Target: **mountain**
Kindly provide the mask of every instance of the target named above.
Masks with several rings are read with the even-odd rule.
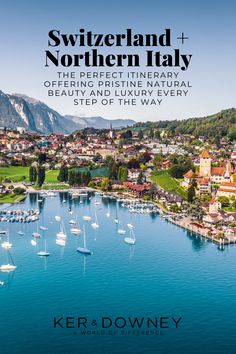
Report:
[[[99,116],[93,117],[81,117],[66,115],[65,117],[69,119],[80,126],[81,129],[88,127],[92,127],[98,129],[109,129],[111,124],[113,128],[120,128],[134,125],[136,122],[134,120],[128,119],[121,119],[109,120]]]
[[[133,128],[152,129],[169,130],[173,134],[188,134],[193,135],[197,137],[201,136],[210,137],[217,137],[219,138],[227,136],[231,139],[231,138],[236,139],[236,108],[231,108],[229,109],[223,110],[215,114],[203,117],[195,118],[191,118],[180,120],[164,121],[136,123]]]
[[[99,117],[83,118],[71,116],[63,116],[42,102],[33,98],[20,94],[6,94],[0,90],[0,126],[9,128],[10,129],[14,129],[17,127],[22,127],[31,132],[40,132],[45,134],[58,133],[68,134],[76,130],[88,127],[103,128],[109,128],[111,123],[114,128],[130,125],[133,125],[136,121],[124,119],[110,120]]]

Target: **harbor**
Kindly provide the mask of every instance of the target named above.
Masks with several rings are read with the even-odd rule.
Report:
[[[44,196],[40,193],[29,193],[24,203],[8,205],[1,210],[7,215],[17,217],[20,212],[28,214],[33,211],[39,218],[33,222],[14,222],[0,221],[0,229],[6,233],[0,235],[1,240],[0,255],[0,290],[1,312],[6,321],[0,327],[2,335],[6,338],[7,351],[12,352],[12,341],[8,340],[10,323],[14,320],[15,326],[10,330],[19,348],[24,347],[25,341],[20,320],[23,314],[28,324],[27,333],[28,338],[26,352],[33,351],[36,345],[46,352],[52,351],[52,344],[59,354],[66,345],[72,353],[76,353],[78,341],[91,352],[97,352],[105,343],[109,350],[117,354],[121,352],[120,329],[113,336],[109,336],[108,329],[103,331],[103,335],[90,337],[69,329],[63,331],[64,335],[59,335],[59,329],[55,330],[52,325],[53,318],[61,314],[82,315],[92,320],[96,316],[108,316],[113,317],[148,314],[150,315],[167,313],[183,317],[183,323],[177,331],[165,329],[163,335],[142,336],[126,335],[126,342],[136,348],[136,352],[141,354],[140,344],[145,342],[148,349],[157,343],[164,353],[166,340],[177,340],[179,332],[195,341],[199,312],[207,325],[203,324],[205,334],[204,345],[208,345],[207,338],[212,337],[208,326],[213,326],[216,319],[215,306],[227,305],[234,306],[234,297],[227,297],[225,290],[225,277],[234,291],[235,283],[233,279],[236,245],[224,248],[225,252],[197,233],[189,231],[171,222],[171,215],[164,212],[154,203],[123,196],[116,197],[111,193],[89,192],[79,191],[80,196],[65,192],[56,193]],[[234,317],[228,312],[228,324],[234,326]],[[226,336],[226,332],[216,328],[216,336]],[[42,335],[47,330],[47,344]],[[117,346],[114,350],[114,340]],[[215,305],[211,307],[213,300]]]

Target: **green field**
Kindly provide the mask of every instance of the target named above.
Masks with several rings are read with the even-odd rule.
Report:
[[[6,195],[0,196],[0,203],[8,203],[19,202],[26,198],[26,195],[21,195],[10,194]]]
[[[29,167],[15,166],[12,166],[8,167],[0,167],[0,178],[4,178],[2,179],[8,178],[13,182],[17,182],[22,181],[29,182]],[[58,177],[59,172],[58,168],[57,170],[46,170],[46,173],[45,182],[50,184],[57,183],[58,185],[57,175]],[[108,175],[108,171],[106,167],[103,167],[92,170],[90,170],[92,178],[95,177],[107,177]],[[89,170],[89,168],[85,167],[83,168],[79,168],[80,172],[85,172]]]
[[[27,177],[26,178],[25,181],[29,181],[29,167],[15,166],[12,166],[8,167],[0,167],[0,178],[8,178],[14,182],[16,182],[21,181],[23,176]]]
[[[178,181],[170,176],[167,170],[163,170],[159,171],[154,171],[151,176],[151,180],[156,184],[165,190],[171,192],[181,195],[182,197],[186,199],[187,197],[187,193],[180,185]]]
[[[27,177],[23,180],[29,183],[29,167],[15,166],[11,166],[9,167],[0,167],[0,178],[8,178],[13,182],[17,182],[22,181],[24,176]],[[59,170],[47,170],[46,172],[46,176],[45,181],[48,183],[58,183],[57,177],[59,173]]]
[[[48,170],[46,171],[45,182],[50,183],[58,183],[57,177],[59,173],[59,170]]]

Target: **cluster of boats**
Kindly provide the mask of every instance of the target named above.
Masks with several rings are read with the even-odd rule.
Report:
[[[39,226],[39,213],[38,209],[31,209],[29,210],[4,210],[0,211],[0,221],[11,222],[26,222],[37,221],[37,229],[32,233],[31,246],[37,246],[40,238],[41,240],[39,245],[44,245],[37,255],[41,257],[47,257],[51,255],[47,248],[47,238],[46,234],[49,229],[43,225]],[[77,236],[81,234],[83,235],[83,244],[77,248],[77,252],[87,255],[91,255],[92,251],[87,247],[85,224],[89,223],[91,227],[95,230],[100,227],[97,214],[101,201],[97,193],[93,202],[95,209],[93,219],[89,212],[84,214],[82,217],[84,224],[82,228],[80,226],[76,217],[69,220],[70,234]],[[116,226],[116,233],[120,235],[124,236],[123,241],[130,245],[135,245],[136,239],[134,231],[135,227],[130,221],[125,228],[123,222],[119,219],[116,211],[116,216],[113,221]],[[9,239],[9,227],[8,230],[0,230],[0,235],[5,240],[1,243],[1,247],[6,251],[7,259],[6,264],[0,265],[0,271],[5,272],[10,272],[15,270],[16,266],[13,261],[10,251],[13,246]],[[56,215],[54,220],[59,224],[59,229],[56,235],[55,243],[59,246],[64,247],[66,244],[68,237],[62,216]],[[149,203],[136,203],[125,200],[119,200],[122,204],[122,206],[135,209],[141,208],[151,210]],[[86,191],[77,191],[79,197],[89,197]],[[111,217],[110,208],[108,204],[106,215],[107,219]],[[19,235],[24,236],[23,225],[18,232]],[[40,193],[38,199],[39,203],[44,196],[44,193]],[[53,196],[48,191],[46,196]],[[70,209],[69,209],[71,216],[74,212]]]
[[[160,210],[154,203],[150,202],[146,202],[138,200],[126,199],[117,199],[118,202],[120,202],[122,207],[126,207],[129,211],[130,213],[147,214],[155,214],[160,213]]]
[[[37,209],[32,209],[28,210],[1,210],[0,213],[0,222],[15,222],[26,223],[33,222],[39,219],[39,210]]]

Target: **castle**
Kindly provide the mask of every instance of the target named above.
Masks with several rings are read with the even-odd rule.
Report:
[[[184,180],[181,184],[184,188],[188,188],[191,184],[193,179],[195,179],[197,183],[199,193],[211,193],[211,184],[216,184],[220,186],[218,190],[217,194],[221,195],[225,195],[229,196],[229,194],[236,193],[236,183],[233,183],[233,175],[235,171],[234,165],[229,160],[221,162],[219,167],[212,166],[212,159],[208,151],[204,150],[200,155],[199,172],[194,173],[192,170],[188,171],[184,176]]]

